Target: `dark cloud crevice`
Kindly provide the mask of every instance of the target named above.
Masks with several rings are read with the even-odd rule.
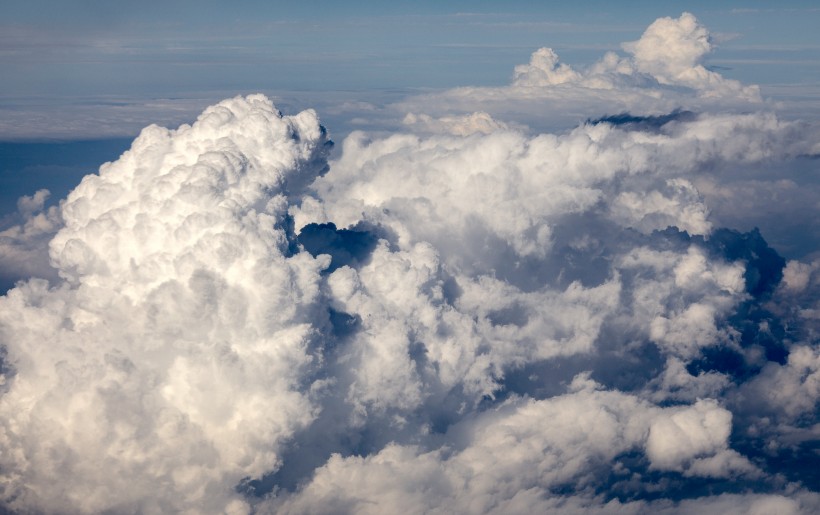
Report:
[[[295,240],[301,245],[312,255],[329,254],[331,258],[331,263],[326,273],[330,273],[342,266],[351,266],[355,268],[366,263],[369,256],[375,248],[379,240],[378,236],[365,230],[345,229],[337,229],[335,224],[331,223],[324,224],[309,224],[302,228]]]
[[[635,115],[625,112],[614,115],[607,115],[594,119],[589,119],[585,122],[592,125],[604,123],[610,124],[626,130],[630,130],[650,132],[660,132],[663,127],[668,124],[674,122],[689,122],[697,119],[697,114],[692,111],[677,109],[670,113],[661,115]]]

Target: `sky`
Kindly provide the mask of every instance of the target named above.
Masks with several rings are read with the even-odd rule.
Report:
[[[0,511],[14,513],[629,513],[818,513],[820,480],[816,468],[820,426],[820,38],[820,11],[809,2],[503,2],[141,2],[4,2],[0,9],[0,476]]]
[[[0,8],[0,48],[2,120],[0,138],[7,140],[54,138],[69,139],[115,136],[133,136],[148,123],[175,124],[188,121],[206,106],[232,94],[261,92],[282,98],[278,104],[300,110],[324,101],[374,99],[389,101],[390,92],[475,85],[498,86],[509,81],[511,63],[523,62],[533,50],[548,43],[570,62],[589,65],[605,50],[618,50],[618,45],[659,17],[685,9],[695,11],[719,41],[720,52],[710,56],[707,64],[720,67],[727,76],[771,88],[773,95],[784,95],[779,86],[807,87],[814,96],[820,76],[816,30],[820,15],[812,2],[722,2],[718,7],[705,2],[629,2],[624,6],[603,2],[564,3],[558,2],[263,2],[175,1],[126,4],[97,1],[61,2],[8,0]]]

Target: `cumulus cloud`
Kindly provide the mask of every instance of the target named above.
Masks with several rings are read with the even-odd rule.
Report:
[[[476,112],[469,115],[451,117],[433,118],[432,116],[423,114],[419,115],[408,113],[403,120],[403,123],[412,127],[418,131],[422,131],[426,130],[434,133],[443,133],[452,134],[458,136],[464,136],[476,133],[488,134],[500,129],[507,129],[508,125],[493,119],[490,115],[484,112]]]
[[[316,330],[310,313],[318,302],[318,277],[327,262],[304,253],[289,257],[283,221],[287,207],[286,192],[298,191],[309,178],[324,171],[327,141],[314,112],[283,118],[263,96],[230,99],[206,110],[195,123],[172,131],[154,126],[146,128],[120,160],[102,167],[99,174],[87,176],[61,205],[62,227],[50,242],[51,261],[64,281],[51,285],[37,278],[21,284],[1,300],[8,389],[0,400],[4,500],[12,509],[79,512],[122,511],[233,510],[243,503],[231,489],[242,479],[276,468],[281,443],[312,420],[316,411],[307,392],[299,391],[300,374],[312,364],[308,348]]]
[[[534,50],[528,63],[514,66],[511,83],[503,87],[463,87],[408,99],[398,103],[396,107],[411,112],[416,117],[435,115],[463,116],[479,109],[495,117],[544,130],[565,129],[586,118],[623,112],[645,115],[666,114],[677,108],[696,109],[715,108],[741,110],[757,109],[763,101],[758,86],[747,86],[705,68],[702,60],[715,49],[710,33],[691,13],[683,13],[677,18],[660,18],[649,26],[639,40],[622,44],[628,56],[609,51],[591,65],[576,69],[561,60],[555,50],[547,47]],[[546,107],[550,115],[542,116]]]
[[[46,191],[23,199],[1,242],[49,261],[0,299],[0,485],[3,508],[18,512],[443,513],[814,513],[820,506],[810,444],[818,435],[817,260],[780,256],[756,228],[728,228],[715,213],[741,212],[740,199],[723,211],[714,199],[728,199],[741,171],[789,168],[817,152],[816,129],[756,108],[738,112],[734,106],[758,106],[757,91],[704,69],[702,59],[712,48],[708,32],[690,14],[653,22],[638,41],[624,46],[631,58],[609,54],[589,69],[573,70],[548,49],[538,50],[506,88],[460,90],[415,100],[435,109],[443,99],[498,100],[492,110],[412,110],[397,133],[355,131],[330,160],[330,141],[313,110],[285,117],[262,95],[231,98],[206,109],[191,126],[146,128],[122,157],[88,176],[57,206],[45,208]],[[515,107],[546,99],[534,115],[565,117],[569,100],[578,101],[579,123],[551,131],[523,125]],[[613,116],[612,106],[641,109]]]
[[[753,471],[753,466],[735,452],[726,449],[731,429],[731,412],[716,406],[714,402],[699,401],[690,407],[677,410],[672,409],[670,413],[657,417],[650,425],[646,448],[651,467],[663,470],[681,470],[687,466],[686,472],[705,475],[722,475],[727,473],[734,467]],[[697,458],[700,456],[710,456],[707,458]]]
[[[576,72],[568,65],[560,62],[557,54],[551,48],[541,48],[532,54],[529,64],[516,66],[514,70],[513,80],[512,82],[514,86],[545,86],[578,81],[582,76]]]
[[[698,456],[697,464],[722,457],[726,451],[732,414],[710,402],[699,402],[689,408],[658,408],[624,393],[602,391],[582,374],[572,382],[569,393],[542,401],[514,399],[450,429],[452,448],[425,451],[417,446],[388,445],[377,454],[365,457],[332,455],[300,495],[273,502],[271,508],[280,513],[379,513],[399,511],[409,508],[412,513],[511,513],[563,511],[563,507],[579,500],[553,497],[550,492],[568,485],[581,490],[592,489],[599,483],[626,473],[618,469],[619,458],[630,451],[644,447],[653,467],[673,468]],[[732,467],[753,471],[755,467],[735,453],[705,475],[730,473]],[[599,508],[632,513],[643,511],[646,507],[614,502]]]
[[[633,55],[633,65],[636,70],[650,75],[661,84],[670,85],[680,85],[690,87],[707,96],[736,94],[751,99],[759,99],[759,90],[753,86],[744,87],[737,81],[725,79],[717,73],[709,71],[700,64],[703,57],[713,49],[708,30],[700,24],[692,14],[684,13],[677,19],[667,17],[658,19],[649,26],[638,41],[624,44],[623,48]]]
[[[55,206],[45,207],[45,202],[51,194],[48,190],[42,189],[29,196],[22,196],[17,203],[18,212],[2,221],[3,228],[0,232],[0,262],[3,266],[0,270],[0,287],[7,288],[17,279],[29,277],[56,278],[55,270],[50,266],[46,249],[49,242],[60,226],[61,220],[59,209]]]

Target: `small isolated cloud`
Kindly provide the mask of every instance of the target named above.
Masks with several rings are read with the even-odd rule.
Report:
[[[646,451],[652,468],[663,470],[682,470],[712,476],[719,476],[728,474],[733,466],[749,470],[755,470],[750,463],[735,452],[727,450],[732,418],[731,412],[717,406],[714,402],[699,401],[691,406],[658,416],[651,422],[646,445]]]
[[[684,13],[678,19],[666,18],[658,19],[649,26],[638,41],[624,44],[624,49],[633,55],[636,70],[651,75],[662,84],[687,84],[699,90],[711,80],[722,80],[717,74],[707,72],[699,63],[703,56],[712,50],[708,31],[698,23],[695,17],[689,13]]]
[[[512,84],[519,87],[532,87],[547,86],[571,82],[577,82],[582,76],[566,64],[560,62],[557,54],[551,48],[541,48],[532,54],[529,64],[515,66]]]
[[[789,213],[816,214],[815,185],[802,174],[816,163],[818,127],[778,117],[758,97],[757,90],[704,69],[702,59],[713,48],[708,31],[687,13],[655,21],[638,41],[583,71],[562,64],[552,50],[538,50],[507,87],[462,89],[411,99],[400,131],[354,131],[331,160],[331,140],[312,109],[284,116],[262,95],[230,98],[208,108],[192,124],[170,129],[149,125],[120,158],[83,179],[60,204],[46,208],[47,191],[24,197],[0,237],[2,256],[18,282],[0,300],[0,503],[11,512],[446,513],[816,513],[820,508],[816,467],[820,266],[810,253],[781,257],[765,228],[726,226],[725,220],[756,220],[761,206],[753,201],[782,169],[790,188],[805,189]],[[559,130],[528,122],[555,116]]]
[[[24,196],[19,199],[17,205],[17,213],[2,220],[0,235],[0,261],[2,265],[0,272],[0,282],[11,283],[20,278],[37,277],[52,279],[56,278],[56,270],[49,265],[47,249],[48,243],[61,225],[61,216],[57,206],[45,207],[45,203],[51,193],[47,190],[42,189],[29,196]]]

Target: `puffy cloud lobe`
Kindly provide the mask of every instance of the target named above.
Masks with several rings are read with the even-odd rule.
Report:
[[[668,410],[672,413],[657,417],[650,425],[646,448],[652,467],[669,470],[680,470],[698,456],[711,455],[726,448],[731,429],[731,412],[716,406],[714,402],[697,401],[693,406],[678,410]],[[738,456],[739,461],[751,470],[752,466]]]
[[[708,33],[686,14],[654,23],[623,59],[612,53],[588,70],[573,71],[548,50],[538,51],[507,88],[450,92],[453,98],[513,100],[576,99],[589,120],[571,129],[534,134],[493,110],[407,114],[402,132],[382,137],[353,132],[334,161],[326,162],[329,144],[314,112],[283,116],[261,95],[225,100],[178,130],[148,127],[121,158],[83,181],[54,212],[49,250],[58,278],[24,281],[0,300],[3,394],[0,398],[0,469],[3,501],[10,509],[42,511],[328,513],[665,513],[813,513],[820,505],[813,480],[778,468],[769,455],[785,450],[805,457],[800,445],[817,436],[816,263],[781,259],[755,230],[745,234],[720,228],[712,213],[726,173],[794,162],[818,145],[807,126],[760,112],[734,114],[725,96],[756,94],[707,71],[699,63],[710,47]],[[45,194],[22,201],[20,217],[37,218]],[[607,108],[642,105],[641,113],[606,116]],[[719,112],[682,111],[681,107],[721,105]],[[549,102],[532,112],[552,114]]]
[[[781,365],[773,363],[767,365],[758,377],[744,385],[743,395],[750,401],[764,404],[768,410],[778,414],[787,420],[794,420],[806,415],[810,415],[815,412],[820,394],[820,351],[814,347],[802,345],[792,348],[786,363]]]
[[[678,357],[672,356],[667,359],[664,368],[663,373],[657,376],[646,385],[647,397],[659,401],[678,401],[693,402],[699,399],[720,397],[724,391],[730,387],[731,381],[726,375],[715,371],[701,372],[694,375],[687,370],[687,363]]]
[[[47,190],[43,189],[30,196],[21,197],[18,201],[18,212],[16,216],[10,217],[1,224],[5,226],[0,233],[0,261],[3,265],[0,275],[0,288],[10,287],[12,282],[20,278],[27,277],[56,278],[56,272],[50,265],[45,249],[53,236],[62,224],[59,210],[55,205],[45,209],[45,203],[51,193]]]
[[[492,410],[481,413],[473,420],[451,428],[453,448],[427,451],[416,446],[389,445],[377,454],[366,457],[331,457],[299,495],[272,502],[271,507],[279,513],[380,513],[408,510],[412,513],[513,513],[562,511],[561,504],[550,492],[570,483],[580,489],[590,488],[612,473],[612,465],[622,453],[645,446],[654,466],[673,466],[696,457],[715,458],[726,454],[731,414],[712,402],[699,402],[688,408],[657,408],[635,397],[616,392],[601,391],[583,375],[575,378],[567,394],[542,401],[513,399]],[[646,506],[613,503],[600,508],[633,513],[645,511]],[[735,452],[732,463],[745,471],[753,471],[754,467]],[[716,472],[726,474],[735,472],[726,467]]]
[[[197,266],[197,244],[201,247],[222,247],[220,266],[242,265],[242,253],[254,251],[236,245],[263,245],[270,248],[282,247],[281,232],[262,233],[265,222],[273,223],[282,212],[284,197],[275,197],[272,192],[298,191],[327,165],[322,161],[314,162],[323,135],[314,112],[306,111],[294,117],[281,118],[263,97],[253,96],[246,101],[230,100],[206,110],[193,127],[183,126],[174,131],[154,126],[145,129],[129,151],[116,162],[102,167],[99,175],[89,175],[68,197],[62,211],[66,227],[50,242],[51,257],[57,267],[70,279],[79,279],[68,275],[76,267],[77,275],[108,276],[134,276],[145,270],[159,277],[170,272],[172,264],[163,258],[163,249],[185,246],[189,267]],[[258,241],[234,242],[219,229],[239,229],[237,219],[241,222],[260,226]],[[112,227],[129,229],[115,234]],[[259,135],[250,140],[247,133]],[[103,233],[107,238],[93,237]],[[107,241],[115,236],[119,241]]]
[[[314,185],[323,205],[307,199],[294,214],[297,228],[312,222],[333,221],[343,227],[357,223],[364,212],[369,221],[391,227],[401,242],[429,241],[454,259],[471,261],[458,263],[486,272],[500,265],[492,260],[493,249],[484,249],[493,237],[519,256],[543,258],[551,250],[554,226],[567,214],[606,211],[612,220],[647,233],[673,225],[698,234],[710,233],[709,211],[691,181],[683,177],[722,162],[753,162],[798,154],[800,143],[786,143],[796,132],[796,126],[767,115],[702,115],[693,121],[667,123],[657,135],[623,129],[607,123],[583,125],[566,134],[528,137],[516,131],[502,130],[486,135],[474,134],[468,137],[396,135],[371,142],[364,133],[354,133],[345,141],[341,158],[333,164],[333,176],[319,179]],[[450,234],[471,234],[454,241]]]
[[[783,271],[783,281],[781,286],[784,291],[791,293],[793,292],[798,293],[806,290],[810,283],[813,274],[816,269],[820,268],[817,264],[811,264],[802,263],[798,261],[792,260],[787,265]]]
[[[696,68],[701,58],[712,50],[707,30],[697,22],[696,18],[691,13],[684,13],[677,19],[661,18],[652,23],[646,30],[640,40],[623,46],[633,54],[638,69],[651,74],[664,83],[672,83],[698,77],[700,68]]]
[[[458,136],[466,136],[474,133],[489,134],[497,130],[508,128],[508,125],[492,118],[488,113],[482,112],[475,112],[469,115],[449,117],[435,118],[425,114],[417,115],[412,113],[408,113],[403,120],[403,124],[413,127],[416,131],[423,130],[435,133],[441,133],[452,134]]]
[[[531,59],[529,64],[516,66],[513,78],[513,85],[518,86],[538,86],[559,84],[577,81],[581,76],[567,65],[559,62],[557,54],[551,49],[547,48],[541,48],[532,54]]]
[[[650,25],[639,40],[621,45],[631,55],[623,56],[609,51],[598,61],[588,67],[576,69],[560,60],[554,49],[544,47],[533,52],[529,63],[515,66],[510,86],[490,88],[466,87],[406,99],[395,106],[419,118],[435,113],[449,113],[443,118],[456,118],[480,110],[498,119],[534,127],[540,130],[563,130],[576,124],[580,119],[622,112],[644,115],[659,115],[683,108],[746,111],[759,108],[762,101],[758,86],[747,86],[705,68],[701,62],[713,48],[708,30],[690,13],[683,13],[677,18],[660,18]],[[550,113],[548,117],[541,116],[546,107]]]
[[[751,101],[760,101],[759,89],[755,86],[743,86],[737,81],[725,78],[700,64],[702,58],[713,50],[708,30],[690,13],[684,13],[677,19],[666,17],[658,19],[649,26],[638,41],[622,44],[623,48],[633,56],[625,60],[610,52],[583,74],[576,72],[564,64],[558,64],[558,56],[550,49],[541,48],[534,53],[530,65],[517,67],[514,75],[513,86],[545,86],[573,82],[582,87],[594,89],[622,89],[626,84],[648,89],[659,86],[682,86],[693,89],[702,97],[723,97],[736,96]]]
[[[689,182],[683,179],[671,179],[666,182],[667,195],[657,190],[648,193],[640,192],[622,192],[614,200],[611,207],[611,216],[623,225],[633,227],[644,232],[648,232],[674,225],[693,234],[707,234],[711,232],[711,223],[708,219],[708,210],[700,198],[696,188]]]
[[[787,514],[810,513],[817,505],[818,500],[816,494],[809,493],[791,498],[773,495],[732,495],[726,494],[709,498],[681,502],[680,505],[667,511],[675,513],[694,514],[700,513],[751,514],[757,514],[778,513]]]
[[[690,13],[683,13],[678,19],[666,17],[658,19],[649,26],[638,41],[623,44],[623,48],[633,55],[632,64],[637,71],[650,75],[661,84],[686,86],[694,89],[704,96],[725,96],[736,95],[751,100],[760,100],[759,89],[755,86],[743,86],[737,81],[723,78],[720,74],[706,69],[700,62],[703,57],[713,50],[708,30],[698,23],[697,19]]]
[[[778,310],[782,312],[788,312],[802,320],[806,327],[807,337],[811,338],[820,328],[820,260],[815,260],[809,263],[793,260],[787,263],[783,271],[783,279],[777,290],[775,299],[778,303]]]
[[[445,279],[437,254],[429,244],[418,244],[409,251],[389,252],[386,245],[376,249],[369,264],[356,271],[346,266],[333,273],[328,280],[334,305],[338,310],[360,317],[363,330],[354,337],[357,360],[351,368],[355,381],[350,390],[349,399],[378,407],[417,407],[427,398],[435,399],[458,387],[466,394],[465,402],[475,403],[483,396],[491,396],[499,387],[497,381],[511,365],[591,351],[605,316],[613,311],[618,302],[619,284],[613,281],[588,289],[575,282],[562,292],[543,290],[526,293],[500,281],[485,277],[475,281],[459,276],[462,293],[454,304],[445,298]],[[424,359],[414,364],[408,352],[419,341]]]
[[[3,471],[7,471],[2,498],[13,508],[52,511],[157,511],[238,509],[245,504],[232,489],[243,477],[260,475],[278,466],[281,443],[313,419],[316,407],[297,388],[302,373],[311,363],[308,345],[314,336],[312,311],[318,300],[318,279],[327,262],[304,253],[288,258],[283,219],[287,208],[286,191],[298,191],[309,177],[323,172],[327,141],[314,113],[308,111],[293,117],[282,117],[263,96],[230,99],[206,110],[194,124],[173,131],[149,126],[120,160],[102,167],[99,175],[87,176],[62,205],[64,226],[50,242],[52,262],[67,282],[52,287],[40,279],[21,284],[2,299],[2,333],[12,377],[0,402]]]
[[[540,136],[532,139],[507,131],[486,138],[475,134],[466,138],[398,136],[368,142],[364,134],[353,134],[331,174],[315,182],[317,194],[292,210],[298,227],[312,219],[354,224],[365,222],[389,227],[396,250],[383,244],[362,269],[340,268],[329,279],[336,308],[361,317],[364,331],[356,336],[356,360],[348,400],[365,401],[360,413],[396,409],[430,411],[430,401],[446,398],[451,385],[461,385],[461,391],[493,396],[504,387],[503,376],[523,364],[595,352],[612,330],[652,340],[667,359],[662,382],[648,389],[649,398],[694,401],[702,395],[720,394],[730,382],[718,373],[692,374],[684,367],[708,346],[735,345],[736,335],[726,320],[747,296],[746,263],[714,258],[704,238],[663,250],[646,247],[610,249],[611,270],[595,288],[574,282],[561,292],[552,281],[516,283],[512,270],[528,257],[547,264],[569,248],[583,254],[614,243],[594,240],[585,225],[570,226],[575,232],[569,241],[563,231],[575,208],[556,202],[531,203],[555,224],[542,244],[524,223],[510,219],[496,226],[544,246],[534,255],[486,230],[496,227],[490,217],[515,208],[487,208],[506,190],[515,200],[582,184],[600,188],[587,209],[592,217],[610,217],[615,208],[599,209],[618,190],[617,202],[629,195],[639,199],[639,190],[661,173],[663,186],[683,192],[680,203],[691,202],[702,216],[697,221],[708,232],[708,213],[690,181],[670,174],[688,175],[716,162],[757,159],[732,148],[749,135],[744,127],[728,146],[714,143],[723,136],[708,130],[705,116],[653,133],[619,130],[610,125],[589,125],[561,137]],[[397,444],[364,458],[333,456],[298,493],[275,508],[310,513],[329,505],[353,512],[411,506],[421,512],[467,506],[475,512],[505,511],[534,486],[514,482],[506,493],[469,490],[478,480],[450,479],[450,465],[457,462],[445,448],[430,450]],[[698,401],[690,407],[662,410],[646,403],[634,411],[644,414],[643,434],[621,448],[604,439],[618,453],[638,448],[644,451],[652,469],[708,478],[760,477],[760,470],[728,445],[732,414],[712,401]],[[756,141],[776,141],[789,124],[743,116],[730,118],[741,127],[760,126]],[[500,445],[481,446],[470,441],[463,455],[514,456],[524,462],[523,455]],[[485,482],[495,486],[526,474],[512,465]],[[692,211],[675,207],[665,220],[685,226]],[[620,236],[628,235],[633,220],[644,220],[646,210],[621,218]],[[580,141],[601,147],[578,157],[570,149]],[[641,228],[651,242],[671,243],[650,226]],[[595,162],[608,151],[624,169]],[[423,359],[413,358],[414,340],[423,343]],[[579,489],[584,483],[570,473],[564,480]],[[497,251],[487,242],[509,246],[509,255]],[[458,291],[447,293],[447,280],[454,280]],[[494,261],[479,261],[494,251],[500,254]],[[618,179],[618,189],[605,187],[607,180]],[[458,426],[472,432],[478,420]],[[371,488],[372,477],[386,478]],[[486,504],[471,504],[471,499],[486,499]],[[457,192],[438,185],[459,185]],[[477,227],[469,222],[473,217],[483,221]],[[475,470],[492,470],[487,462]],[[517,190],[512,178],[526,185]],[[753,155],[760,147],[749,145]]]

